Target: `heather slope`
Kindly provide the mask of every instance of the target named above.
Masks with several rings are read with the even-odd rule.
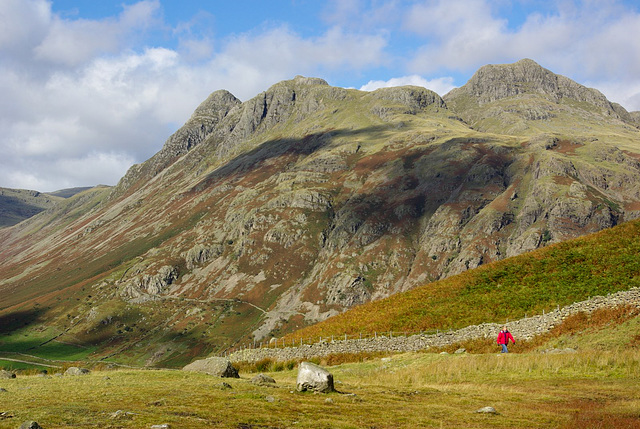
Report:
[[[640,264],[636,256],[640,250],[640,221],[636,220],[597,233],[564,242],[500,261],[381,300],[362,305],[320,323],[290,334],[288,338],[330,337],[363,332],[413,332],[464,328],[469,325],[519,319],[587,299],[593,296],[607,294],[640,286]]]

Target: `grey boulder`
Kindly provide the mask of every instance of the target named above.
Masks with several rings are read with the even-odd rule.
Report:
[[[19,426],[19,429],[42,429],[42,428],[37,422],[33,421],[26,421]]]
[[[299,366],[296,389],[301,392],[309,390],[322,393],[335,392],[333,376],[330,372],[319,366],[309,362],[301,362]]]
[[[0,370],[0,379],[7,379],[16,378],[16,376],[14,373],[4,370]]]
[[[485,407],[484,407],[475,411],[476,413],[487,414],[498,414],[495,408],[488,406]]]
[[[65,371],[64,375],[67,376],[80,376],[89,374],[90,372],[88,369],[76,367],[70,367]]]
[[[251,383],[255,385],[266,386],[272,386],[276,384],[276,381],[271,377],[267,376],[263,374],[259,374],[257,375],[251,379]]]
[[[239,378],[238,370],[234,367],[228,359],[219,357],[211,357],[209,358],[195,361],[187,365],[182,369],[185,371],[202,372],[210,375],[228,378]]]

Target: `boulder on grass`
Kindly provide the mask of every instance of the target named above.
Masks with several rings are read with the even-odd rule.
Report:
[[[215,376],[229,378],[239,378],[238,370],[234,367],[228,359],[220,357],[212,357],[202,360],[197,360],[187,365],[182,369],[185,371],[189,371],[200,372]]]
[[[65,371],[64,375],[67,376],[80,376],[89,374],[90,372],[88,369],[84,368],[74,367],[70,367]]]
[[[255,385],[266,386],[273,386],[277,383],[276,382],[273,378],[263,374],[259,374],[257,375],[251,379],[251,383]]]
[[[335,392],[333,376],[330,372],[319,366],[309,362],[301,362],[299,366],[297,381],[297,385],[296,387],[298,391],[305,391],[309,390],[322,393]]]
[[[487,407],[484,407],[475,411],[476,413],[487,414],[499,414],[495,409],[495,408],[489,406],[485,406]]]
[[[42,428],[37,422],[33,421],[26,421],[19,426],[19,429],[42,429]]]
[[[0,370],[0,379],[9,379],[16,378],[16,375],[13,373],[9,371],[4,370]]]

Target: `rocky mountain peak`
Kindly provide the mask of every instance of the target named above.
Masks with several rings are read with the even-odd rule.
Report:
[[[453,90],[445,96],[445,100],[464,94],[474,96],[479,104],[483,104],[511,97],[525,97],[537,95],[557,103],[562,99],[566,98],[589,103],[605,109],[610,112],[614,112],[614,108],[604,95],[597,90],[585,87],[565,77],[554,73],[544,68],[531,59],[524,59],[512,64],[487,65],[480,68],[464,86]]]
[[[197,107],[191,117],[190,121],[206,119],[208,118],[215,121],[220,121],[234,106],[241,104],[241,101],[228,91],[226,90],[219,90],[210,94],[208,98]]]
[[[444,100],[436,93],[423,87],[413,86],[400,86],[402,87],[381,88],[371,93],[373,98],[397,102],[405,105],[410,108],[412,112],[424,109],[428,106],[433,105],[440,107],[446,107]]]
[[[311,77],[306,77],[299,75],[297,75],[292,81],[298,85],[302,85],[313,86],[318,85],[325,86],[329,86],[329,85],[324,79]]]
[[[576,121],[581,121],[585,129],[595,126],[603,120],[617,120],[633,127],[638,127],[637,121],[621,106],[611,102],[598,90],[586,87],[564,76],[556,74],[544,68],[531,59],[524,59],[512,64],[488,65],[480,68],[464,86],[454,89],[443,97],[448,107],[472,127],[478,130],[514,134],[534,134],[540,132],[546,132],[550,129],[571,131],[575,126]]]

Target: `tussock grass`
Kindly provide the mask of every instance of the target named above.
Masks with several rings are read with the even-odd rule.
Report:
[[[234,362],[233,365],[240,371],[249,373],[270,372],[277,372],[295,369],[303,359],[280,361],[270,358],[264,358],[255,362],[246,362],[248,361]],[[365,352],[361,353],[338,353],[316,358],[304,359],[305,360],[323,366],[333,366],[347,363],[364,362],[385,357],[392,356],[392,352]]]

